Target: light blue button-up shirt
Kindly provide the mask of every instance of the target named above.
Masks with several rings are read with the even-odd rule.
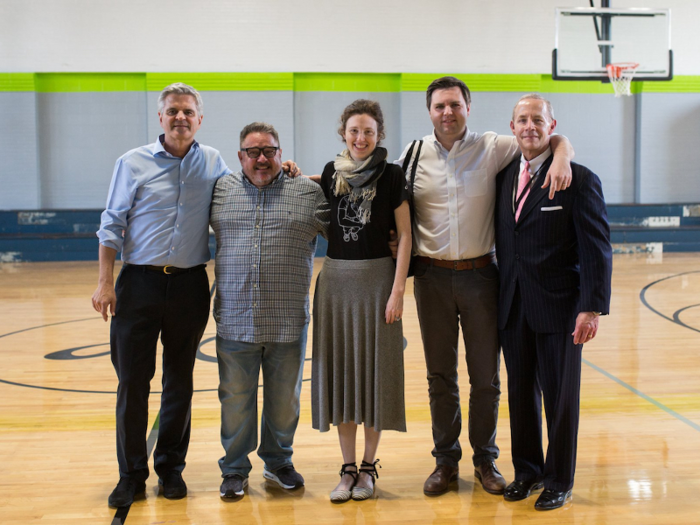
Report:
[[[117,160],[107,200],[106,208],[101,217],[101,225],[97,234],[100,244],[122,252],[122,260],[130,264],[163,266],[168,265],[184,268],[192,267],[207,262],[210,258],[208,243],[208,223],[213,187],[218,179],[230,172],[217,150],[194,142],[188,153],[182,158],[173,156],[163,148],[162,136],[154,143],[131,150]]]

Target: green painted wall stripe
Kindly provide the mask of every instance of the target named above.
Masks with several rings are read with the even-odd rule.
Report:
[[[455,77],[465,82],[471,91],[501,92],[538,91],[540,87],[541,75],[535,74],[451,74]],[[404,73],[402,76],[402,91],[414,91],[425,92],[428,86],[434,79],[439,78],[443,74],[422,74]]]
[[[110,92],[133,91],[159,91],[168,84],[179,81],[187,83],[202,91],[276,91],[299,92],[311,91],[346,92],[424,92],[431,81],[443,75],[438,73],[182,73],[0,73],[0,92]],[[553,81],[550,75],[530,74],[453,74],[458,78],[464,80],[473,92],[530,92],[586,94],[611,94],[613,90],[610,84],[593,81]],[[671,81],[645,82],[632,82],[632,93],[700,93],[700,76],[677,76]]]
[[[643,93],[700,93],[700,76],[679,76],[670,81],[652,82],[643,82]]]
[[[472,92],[531,92],[554,93],[601,94],[609,94],[613,93],[612,85],[595,81],[553,81],[551,75],[529,74],[454,74],[454,76],[464,81]],[[425,91],[432,80],[438,78],[439,74],[403,74],[402,91]],[[633,83],[631,92],[641,92],[639,83]]]
[[[148,73],[146,79],[148,91],[160,91],[169,84],[176,82],[183,82],[194,87],[199,91],[294,91],[294,73]]]
[[[0,92],[31,92],[35,90],[34,73],[0,73]]]
[[[454,74],[454,76],[464,81],[469,87],[471,91],[480,92],[531,92],[554,93],[594,94],[610,94],[614,92],[611,84],[598,81],[554,81],[550,75],[526,74]],[[633,94],[644,93],[700,93],[700,76],[677,76],[671,81],[633,82],[630,89]],[[425,91],[432,80],[442,75],[438,74],[421,74],[403,73],[402,78],[402,91]]]
[[[306,91],[362,92],[401,92],[401,74],[349,73],[294,73],[294,90],[299,92]]]
[[[402,76],[402,91],[407,92],[415,91],[420,92],[425,92],[428,86],[432,81],[440,76],[439,74],[424,74],[404,73]],[[465,83],[469,84],[465,80]]]
[[[135,91],[145,91],[146,83],[146,77],[144,73],[37,73],[35,77],[35,92],[112,92]]]

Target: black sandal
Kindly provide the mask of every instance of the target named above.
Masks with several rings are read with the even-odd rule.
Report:
[[[352,485],[349,490],[331,490],[330,497],[331,502],[344,502],[350,500],[353,494],[355,484],[357,483],[358,473],[356,463],[346,463],[348,464],[343,464],[339,473],[341,477],[346,474],[351,476],[354,480]],[[354,472],[347,469],[349,468],[355,468]]]
[[[372,478],[373,483],[371,488],[365,487],[353,487],[352,492],[352,499],[359,501],[370,498],[374,493],[375,480],[379,477],[376,467],[382,468],[378,464],[380,460],[376,459],[373,463],[369,463],[363,460],[359,472],[363,472],[369,474]]]

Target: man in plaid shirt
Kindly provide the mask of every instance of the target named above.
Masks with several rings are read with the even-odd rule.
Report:
[[[281,153],[277,131],[269,124],[257,122],[247,125],[241,132],[239,158],[243,171],[220,178],[214,190],[210,221],[216,235],[216,294],[214,312],[217,328],[216,346],[220,377],[219,396],[222,408],[221,440],[226,454],[219,460],[224,480],[220,492],[221,498],[234,498],[243,494],[252,467],[247,455],[257,447],[257,391],[261,365],[263,371],[264,395],[259,454],[265,464],[263,476],[286,489],[303,487],[303,477],[295,470],[291,460],[293,439],[299,416],[299,403],[309,317],[309,291],[318,232],[327,236],[330,209],[319,185],[304,177],[289,178],[281,169]]]

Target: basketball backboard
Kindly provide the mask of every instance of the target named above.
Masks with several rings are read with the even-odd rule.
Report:
[[[643,81],[656,80],[671,80],[673,75],[670,10],[646,8],[556,8],[555,47],[552,58],[552,79],[557,80],[593,80],[608,81],[606,65],[610,63],[630,62],[639,64],[634,79]]]

